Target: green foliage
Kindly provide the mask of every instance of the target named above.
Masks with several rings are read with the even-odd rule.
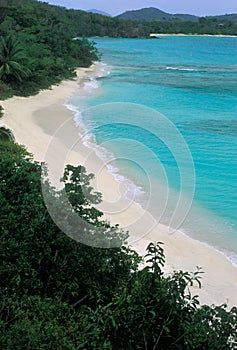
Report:
[[[12,36],[7,36],[6,38],[2,37],[0,39],[0,79],[5,82],[9,82],[12,80],[20,81],[21,82],[23,78],[27,78],[30,74],[30,70],[19,63],[22,58],[22,54],[23,50],[20,46],[18,41]]]
[[[112,280],[111,285],[116,285],[121,277],[129,273],[133,260],[132,256],[125,259],[125,248],[103,249],[98,249],[76,243],[59,230],[50,217],[45,207],[41,191],[41,168],[39,164],[31,161],[28,155],[22,157],[25,151],[18,148],[14,149],[14,144],[9,144],[5,149],[1,158],[0,165],[1,172],[0,174],[1,212],[0,225],[2,229],[3,265],[2,288],[10,289],[20,295],[35,293],[50,297],[59,297],[66,301],[75,302],[87,295],[88,299],[93,299],[93,293],[108,290],[108,296],[110,286],[102,281]],[[71,178],[71,186],[66,182],[66,189],[73,204],[75,211],[84,218],[94,221],[94,226],[98,221],[97,210],[90,205],[98,201],[97,194],[93,194],[93,200],[84,197],[84,193],[91,193],[89,182],[90,177],[82,171],[80,175],[80,168],[72,168],[68,167],[64,177],[65,183],[68,178],[68,171],[72,171]],[[127,236],[116,227],[112,227],[102,221],[98,225],[104,225],[109,238],[112,233],[121,239]],[[61,192],[51,188],[51,194],[54,201],[61,196]],[[107,269],[111,272],[107,275],[103,273]],[[83,265],[88,266],[82,273]],[[71,282],[67,281],[70,275]],[[97,267],[95,272],[93,266]],[[83,177],[78,181],[79,176]],[[79,204],[75,203],[76,198]],[[84,229],[79,227],[79,231]],[[107,293],[102,293],[106,297]],[[75,190],[79,191],[76,195]]]
[[[84,315],[87,325],[82,344],[77,348],[88,349],[111,349],[115,350],[148,349],[190,349],[202,350],[234,349],[237,343],[236,322],[236,307],[230,312],[225,311],[225,306],[216,307],[200,306],[196,296],[192,297],[189,291],[189,286],[196,282],[200,285],[200,271],[198,270],[193,274],[181,271],[165,278],[161,268],[164,263],[164,257],[163,250],[160,245],[151,243],[147,248],[150,266],[137,271],[131,275],[131,278],[117,289],[111,302],[106,305],[100,305],[95,309],[85,308]]]
[[[0,119],[3,115],[3,108],[0,104]]]
[[[94,174],[86,174],[86,169],[82,166],[75,167],[71,165],[67,165],[62,180],[64,182],[65,188],[68,198],[74,209],[83,219],[94,224],[99,224],[99,218],[104,214],[97,209],[93,207],[91,209],[91,205],[100,204],[102,195],[101,193],[93,192],[93,189],[90,185],[90,181],[94,178]]]
[[[97,51],[94,44],[85,39],[77,40],[72,40],[76,33],[74,26],[75,24],[71,19],[68,10],[32,0],[15,1],[7,0],[1,6],[2,20],[0,24],[0,35],[2,36],[0,50],[0,97],[3,98],[14,95],[28,95],[37,93],[40,89],[44,89],[49,87],[53,84],[65,79],[75,76],[75,68],[79,66],[86,67],[90,66],[92,62],[98,60]]]
[[[80,244],[66,236],[54,223],[50,217],[45,207],[41,191],[41,166],[37,162],[33,162],[30,155],[21,147],[11,142],[0,142],[1,157],[0,162],[0,208],[1,254],[1,291],[4,302],[1,316],[3,328],[1,337],[2,341],[2,349],[15,348],[19,349],[34,348],[50,349],[54,348],[67,349],[73,348],[72,343],[76,344],[73,332],[80,326],[80,322],[76,323],[77,312],[83,304],[94,308],[98,302],[107,303],[111,298],[113,291],[124,281],[137,266],[140,260],[137,254],[124,247],[111,249],[102,249],[94,248]],[[97,202],[101,199],[99,194],[93,194],[89,185],[90,176],[85,174],[84,168],[68,166],[64,176],[65,185],[72,203],[77,198],[80,205],[74,202],[75,211],[84,213],[89,219],[91,202]],[[109,237],[111,231],[122,238],[127,236],[116,227],[112,227],[107,223],[100,222],[100,226],[105,223]],[[51,188],[53,194],[60,197],[61,193]],[[84,193],[91,193],[91,198],[85,197]],[[80,334],[75,334],[76,339],[80,339]],[[95,214],[91,207],[91,216]],[[68,307],[68,312],[62,310]],[[83,192],[80,186],[84,186]]]
[[[237,23],[226,20],[221,21],[214,18],[199,18],[199,22],[187,21],[154,21],[146,22],[149,29],[150,33],[176,34],[180,33],[187,34],[197,34],[201,35],[206,34],[217,35],[221,34],[226,35],[237,35]]]
[[[13,96],[13,92],[11,87],[2,81],[0,79],[0,99],[3,100],[9,97],[12,97]],[[2,111],[1,109],[1,113],[0,118],[2,115]]]
[[[10,129],[4,127],[0,127],[0,140],[5,141],[14,141],[14,137]]]
[[[3,296],[1,300],[2,301],[1,312],[1,319],[0,323],[2,329],[0,341],[0,345],[2,349],[40,349],[44,350],[48,349],[67,350],[74,349],[74,346],[78,340],[78,336],[80,320],[73,311],[70,305],[58,299],[42,298],[39,296],[28,296],[24,295],[21,299],[14,295],[9,297]]]
[[[227,312],[225,305],[216,307],[214,305],[210,307],[205,305],[196,311],[191,324],[187,324],[185,329],[186,335],[186,343],[187,349],[211,349],[215,350],[222,349],[236,349],[237,345],[237,308],[232,308],[231,312]]]
[[[147,247],[146,266],[139,269],[140,257],[129,248],[122,245],[117,248],[109,249],[95,248],[78,243],[60,231],[51,218],[45,206],[41,189],[41,179],[42,165],[33,161],[31,155],[23,148],[13,142],[0,140],[0,197],[1,269],[0,348],[8,350],[42,349],[46,350],[57,349],[104,349],[123,350],[138,349],[235,350],[237,342],[237,309],[233,308],[230,312],[226,310],[226,306],[200,306],[197,296],[192,296],[188,287],[196,283],[200,286],[201,272],[199,268],[193,273],[178,271],[168,276],[163,275],[163,267],[165,262],[164,253],[161,243],[152,243]],[[94,236],[99,228],[106,227],[104,239],[110,241],[114,235],[120,237],[121,244],[126,238],[126,233],[104,221],[100,212],[94,206],[101,201],[101,195],[93,191],[90,182],[93,175],[87,174],[83,166],[76,167],[68,165],[63,176],[64,189],[71,204],[71,210],[94,227]],[[46,181],[53,205],[58,199],[64,201],[63,190],[58,191]],[[78,226],[79,231],[85,228]]]
[[[156,243],[158,244],[151,243],[148,245],[147,250],[148,252],[145,257],[146,259],[147,257],[150,258],[146,260],[147,264],[150,263],[151,263],[151,267],[150,268],[153,272],[157,274],[157,276],[162,277],[163,274],[162,269],[164,266],[165,261],[164,256],[164,251],[162,247],[160,246],[164,243],[160,242]]]

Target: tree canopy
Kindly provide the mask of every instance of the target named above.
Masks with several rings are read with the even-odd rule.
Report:
[[[73,40],[73,37],[77,34],[72,26],[66,9],[49,5],[32,0],[15,1],[11,0],[7,0],[0,3],[1,20],[0,27],[0,34],[1,38],[0,47],[0,98],[4,98],[12,95],[28,95],[37,93],[41,89],[48,88],[53,84],[60,82],[61,80],[75,76],[75,68],[80,66],[87,67],[91,65],[93,61],[98,60],[97,51],[93,42],[83,39]]]
[[[0,79],[6,82],[10,82],[11,80],[22,81],[23,78],[27,78],[30,74],[30,70],[23,65],[20,64],[21,59],[23,58],[21,55],[23,50],[20,46],[18,41],[11,36],[6,36],[5,38],[1,36],[0,51]]]

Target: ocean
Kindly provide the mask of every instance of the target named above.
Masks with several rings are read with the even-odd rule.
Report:
[[[237,60],[237,38],[227,37],[168,37],[156,39],[134,39],[94,38],[102,57],[95,75],[86,80],[73,98],[68,102],[75,112],[75,123],[84,127],[83,141],[88,146],[98,145],[96,154],[104,160],[108,169],[118,181],[125,183],[127,187],[127,197],[137,202],[150,212],[157,221],[170,226],[171,230],[179,229],[194,239],[207,243],[225,254],[237,267]]]

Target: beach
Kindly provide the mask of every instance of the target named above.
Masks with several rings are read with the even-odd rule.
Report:
[[[151,39],[153,37],[183,37],[187,36],[194,37],[226,37],[235,38],[237,37],[236,35],[232,35],[216,34],[187,34],[179,33],[173,34],[155,33],[151,33],[150,35]]]
[[[69,98],[75,94],[77,90],[89,77],[95,73],[96,64],[87,69],[81,68],[77,69],[77,78],[65,81],[49,90],[41,91],[38,95],[30,97],[14,97],[8,100],[0,102],[4,109],[4,117],[0,119],[1,126],[5,126],[12,130],[16,140],[20,144],[25,145],[28,151],[33,154],[35,160],[48,162],[50,178],[55,186],[60,186],[59,180],[63,173],[63,169],[66,164],[83,165],[91,172],[96,175],[93,185],[97,191],[101,192],[103,196],[103,202],[99,207],[105,214],[105,218],[114,224],[118,223],[120,227],[130,232],[129,244],[139,253],[144,255],[146,246],[152,241],[163,241],[166,259],[165,270],[167,274],[175,270],[182,270],[192,272],[196,270],[196,266],[201,266],[204,272],[202,276],[202,288],[192,287],[192,295],[199,295],[201,304],[217,304],[228,303],[229,308],[237,304],[237,268],[233,266],[226,256],[206,244],[190,238],[180,231],[170,234],[168,227],[158,224],[149,213],[144,210],[140,205],[126,198],[126,186],[116,181],[103,162],[96,154],[96,149],[86,148],[80,137],[80,125],[77,130],[73,117],[73,111],[69,110],[65,104]],[[116,210],[110,211],[111,204]]]

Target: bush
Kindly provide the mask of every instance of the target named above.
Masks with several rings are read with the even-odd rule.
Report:
[[[0,139],[3,141],[14,141],[14,136],[10,129],[4,127],[0,127]]]
[[[200,306],[197,296],[191,296],[189,286],[196,283],[200,286],[201,269],[193,273],[178,271],[167,277],[162,273],[165,261],[162,243],[151,243],[147,248],[146,267],[138,269],[141,259],[137,253],[122,245],[127,236],[122,230],[102,220],[102,213],[95,208],[95,204],[101,201],[101,195],[94,192],[90,184],[93,174],[87,174],[84,167],[67,166],[63,177],[64,187],[72,207],[65,218],[60,211],[57,215],[71,228],[71,213],[76,212],[78,216],[91,223],[95,230],[85,231],[83,225],[77,227],[77,233],[97,235],[97,229],[106,228],[104,240],[119,239],[121,246],[117,248],[95,248],[81,244],[65,235],[55,224],[46,209],[42,195],[41,180],[42,165],[32,160],[31,155],[23,148],[13,142],[0,141],[0,186],[1,274],[1,326],[0,345],[2,349],[9,350],[41,349],[45,350],[58,349],[92,349],[130,350],[137,349],[234,350],[237,344],[237,309],[233,308],[229,313],[224,306]],[[63,200],[62,191],[57,191],[47,183],[53,206],[58,200]]]

